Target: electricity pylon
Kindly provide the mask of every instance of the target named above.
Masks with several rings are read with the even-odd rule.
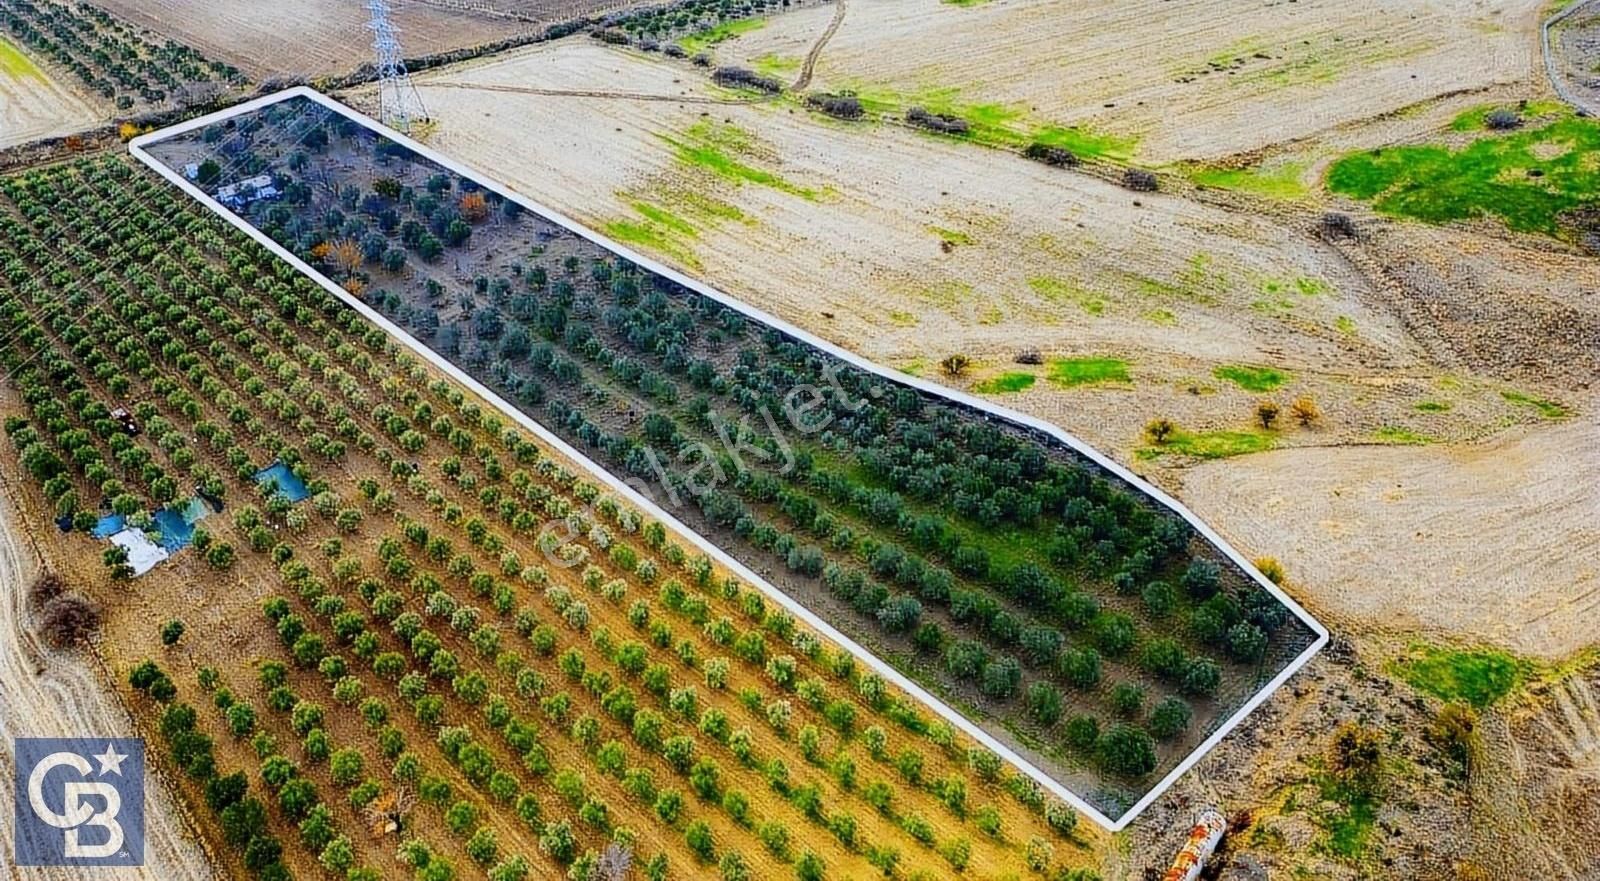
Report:
[[[389,0],[364,0],[371,17],[367,27],[374,32],[374,48],[377,54],[377,70],[379,89],[381,122],[402,133],[411,134],[415,126],[427,120],[426,110],[405,66],[398,38],[399,31],[390,20]]]

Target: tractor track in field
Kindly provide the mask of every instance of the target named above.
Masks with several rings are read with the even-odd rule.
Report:
[[[822,51],[837,32],[842,24],[846,12],[847,0],[836,0],[834,13],[827,27],[810,48],[805,58],[799,75],[791,87],[791,91],[799,92],[809,87],[816,63]]]
[[[650,102],[729,106],[761,103],[772,99],[768,97],[728,98],[686,95],[668,95],[601,90],[553,89],[497,84],[486,84],[443,81],[418,83],[419,89],[440,88],[533,95],[545,97],[567,97],[630,100]]]

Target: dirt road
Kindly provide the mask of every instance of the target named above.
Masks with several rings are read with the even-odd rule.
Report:
[[[51,651],[32,637],[25,591],[40,567],[37,555],[22,539],[8,485],[0,495],[0,780],[13,780],[13,738],[25,736],[127,736],[135,732],[129,716],[81,656]],[[96,876],[110,881],[209,881],[216,876],[191,838],[168,792],[157,784],[146,789],[146,862],[142,868],[98,869]],[[32,881],[74,881],[83,877],[83,869],[12,868],[5,878]],[[0,810],[0,847],[9,852],[12,836],[13,810]]]

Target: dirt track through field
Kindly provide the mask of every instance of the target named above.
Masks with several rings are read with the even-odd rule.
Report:
[[[19,540],[10,486],[1,484],[5,489],[0,501],[0,778],[12,780],[12,738],[23,736],[125,736],[135,733],[128,714],[81,656],[51,651],[38,642],[29,628],[26,588],[40,568],[37,553]],[[118,881],[209,881],[216,876],[192,838],[165,788],[149,777],[146,789],[145,819],[146,849],[144,867],[100,870],[97,876]],[[76,881],[85,875],[80,868],[28,868],[14,869],[9,877],[31,881]],[[8,849],[12,838],[13,811],[0,811],[0,838]]]
[[[565,97],[611,99],[705,105],[719,105],[732,106],[756,103],[769,99],[756,97],[746,98],[720,98],[704,96],[652,94],[596,90],[548,89],[508,85],[456,82],[428,82],[428,87],[532,95],[544,97]]]
[[[846,11],[846,0],[836,0],[834,13],[826,29],[809,50],[804,60],[800,74],[791,87],[791,91],[801,91],[807,88],[811,82],[817,61],[823,49],[836,33],[843,22]]]

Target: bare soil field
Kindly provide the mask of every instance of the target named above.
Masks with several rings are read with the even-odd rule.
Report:
[[[0,149],[39,139],[67,134],[92,126],[108,114],[96,102],[63,84],[69,80],[53,77],[8,40],[0,37]]]
[[[1135,194],[1099,180],[888,126],[849,126],[777,102],[715,107],[696,102],[717,97],[692,69],[660,58],[573,40],[424,75],[418,83],[442,124],[431,145],[551,206],[867,357],[933,376],[944,355],[965,352],[975,367],[953,382],[1062,425],[1179,492],[1252,555],[1284,551],[1297,599],[1366,624],[1387,622],[1387,609],[1353,599],[1372,588],[1373,558],[1358,551],[1311,563],[1287,542],[1256,539],[1257,507],[1218,488],[1237,485],[1295,500],[1307,472],[1330,484],[1376,478],[1392,459],[1438,474],[1466,455],[1486,463],[1507,442],[1525,448],[1502,478],[1571,470],[1531,451],[1562,451],[1580,429],[1560,426],[1563,414],[1586,408],[1598,316],[1590,292],[1600,281],[1595,264],[1554,246],[1489,230],[1442,229],[1378,220],[1351,206],[1364,230],[1361,241],[1331,244],[1313,233],[1318,209],[1235,204],[1190,193]],[[1428,507],[1404,507],[1354,525],[1394,555],[1383,567],[1418,571],[1458,550],[1500,563],[1454,573],[1457,590],[1485,598],[1500,591],[1507,561],[1482,534],[1453,530],[1423,550],[1388,536],[1426,531],[1431,513],[1475,505],[1478,484],[1461,470],[1431,487]],[[1294,450],[1273,454],[1291,465],[1258,474],[1257,457],[1220,458],[1187,480],[1188,458],[1152,452],[1141,431],[1161,416],[1209,441]],[[1367,123],[1352,120],[1320,135],[1336,149],[1415,136],[1459,113],[1457,98]],[[1509,640],[1520,649],[1554,657],[1579,645],[1581,629],[1511,634],[1491,612],[1439,622],[1465,640]],[[1593,487],[1570,481],[1563,500],[1522,510],[1549,543],[1592,540],[1571,512],[1593,504]],[[1265,396],[1283,405],[1302,395],[1315,399],[1324,417],[1312,427],[1284,426],[1263,439],[1252,428],[1254,405]],[[1585,576],[1581,565],[1529,577],[1531,616],[1562,601]],[[1051,362],[1109,358],[1126,364],[1126,379],[1078,383]],[[1313,505],[1285,504],[1270,521],[1288,535],[1316,535],[1324,518]],[[1231,365],[1270,365],[1284,376],[1262,392],[1219,376]],[[1001,392],[993,383],[1019,372],[1029,374],[1021,391]],[[1042,352],[1042,368],[1010,364],[1027,347]],[[1517,424],[1515,441],[1494,439]],[[659,99],[604,97],[607,91]]]
[[[963,4],[921,1],[853,5],[816,66],[813,89],[855,88],[865,97],[891,95],[905,101],[983,105],[1044,125],[1075,126],[1129,140],[1138,159],[1150,163],[1216,158],[1246,152],[1451,93],[1527,79],[1538,63],[1537,44],[1528,34],[1544,3],[1534,0],[1484,3],[1458,0],[1399,5],[1367,0],[1232,5],[1225,16],[1205,0],[1066,3],[1032,0]],[[773,18],[767,25],[719,44],[713,49],[719,62],[779,65],[802,58],[833,12],[809,8]]]
[[[1600,499],[1593,490],[1600,478],[1600,447],[1592,414],[1558,426],[1514,433],[1475,445],[1286,450],[1198,466],[1181,475],[1181,494],[1232,541],[1280,560],[1313,590],[1320,612],[1397,635],[1424,633],[1436,638],[1467,635],[1529,654],[1558,658],[1591,644],[1600,625]]]
[[[237,65],[254,79],[303,76],[311,77],[348,72],[373,58],[367,12],[363,4],[330,0],[292,0],[270,3],[240,1],[216,3],[192,0],[105,0],[101,5],[118,15]],[[408,2],[395,4],[392,19],[399,29],[406,57],[419,57],[480,45],[542,29],[547,24],[627,5],[623,3],[546,0],[539,2],[441,2]]]

